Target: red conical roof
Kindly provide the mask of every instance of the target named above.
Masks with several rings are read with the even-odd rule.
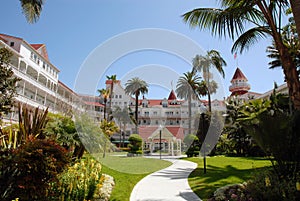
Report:
[[[248,81],[246,77],[238,67],[235,72],[231,81],[232,82],[235,80],[244,80]]]
[[[176,100],[177,98],[175,94],[174,90],[172,90],[169,95],[168,100]]]

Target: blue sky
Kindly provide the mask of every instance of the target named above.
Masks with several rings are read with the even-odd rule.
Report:
[[[270,39],[262,40],[248,51],[234,59],[230,51],[232,45],[232,41],[212,36],[208,31],[200,31],[196,29],[191,29],[182,20],[181,15],[190,10],[197,7],[213,7],[215,1],[207,0],[189,0],[185,1],[179,0],[94,0],[54,0],[46,1],[40,20],[34,24],[28,24],[22,14],[19,0],[7,0],[1,3],[1,33],[17,36],[22,38],[30,43],[42,43],[46,44],[50,60],[54,65],[60,69],[59,79],[73,89],[79,72],[89,55],[103,44],[115,37],[132,31],[153,28],[167,30],[191,39],[205,50],[215,49],[219,51],[228,64],[225,68],[225,79],[221,81],[226,95],[230,94],[228,90],[233,73],[238,65],[248,79],[251,86],[251,91],[262,92],[272,89],[274,80],[279,84],[283,84],[283,74],[281,69],[269,70],[267,64],[269,60],[266,56],[265,49],[270,43]],[[176,55],[162,51],[145,49],[126,54],[119,57],[109,66],[101,66],[101,56],[99,56],[99,68],[107,69],[99,77],[97,87],[102,89],[105,75],[117,74],[117,78],[125,80],[131,75],[139,75],[143,79],[143,74],[135,74],[140,69],[163,68],[181,74],[192,69],[189,63]],[[150,86],[148,98],[162,98],[168,96],[171,85],[160,86],[156,83]],[[145,70],[145,74],[153,79],[157,78],[173,84],[174,89],[177,81],[170,79],[169,74],[158,71],[153,72]],[[107,49],[108,52],[114,52],[122,46],[132,45],[132,40],[124,44],[115,45]],[[190,47],[181,44],[182,51],[188,51]]]

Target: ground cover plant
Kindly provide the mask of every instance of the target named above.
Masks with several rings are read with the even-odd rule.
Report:
[[[263,158],[256,158],[234,157],[217,156],[213,157],[207,157],[207,172],[205,175],[203,172],[203,161],[200,157],[196,157],[185,159],[197,163],[198,167],[190,174],[189,179],[189,184],[194,192],[202,199],[205,200],[209,199],[218,188],[231,184],[242,183],[246,181],[251,178],[252,173],[258,172],[259,170],[267,168],[271,166],[271,162],[267,159]]]

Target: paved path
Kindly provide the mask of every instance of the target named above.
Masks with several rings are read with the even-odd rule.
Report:
[[[189,185],[187,180],[188,176],[197,166],[197,164],[189,161],[173,159],[169,159],[173,164],[167,168],[161,170],[153,173],[147,176],[137,183],[133,190],[131,194],[130,201],[201,201],[196,194],[194,194]]]

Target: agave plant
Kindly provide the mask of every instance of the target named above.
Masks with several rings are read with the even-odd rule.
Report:
[[[45,111],[41,111],[38,107],[33,110],[31,110],[26,106],[19,104],[19,131],[20,135],[22,138],[22,140],[28,140],[30,136],[31,137],[36,138],[44,138],[43,131],[46,125],[48,120],[47,121],[48,107]]]

